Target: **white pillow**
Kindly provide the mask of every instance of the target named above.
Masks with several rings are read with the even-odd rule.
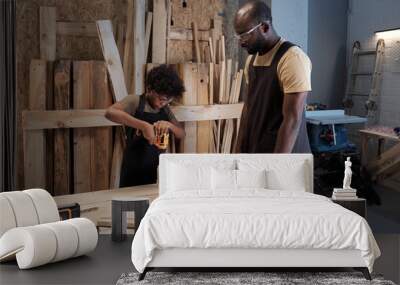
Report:
[[[167,179],[168,184],[168,188],[172,191],[182,191],[194,189],[208,189],[211,187],[210,175],[211,167],[201,166],[187,166],[180,164],[173,163],[169,163],[168,171],[169,175]]]
[[[229,190],[235,190],[236,188],[236,170],[226,169],[217,169],[213,167],[211,170],[211,188],[214,190],[222,189]]]
[[[211,182],[211,168],[222,169],[235,169],[235,161],[225,161],[221,160],[215,161],[177,160],[175,161],[169,161],[167,165],[167,187],[168,191],[181,191],[198,189],[202,189],[211,190],[212,187]]]
[[[211,168],[211,178],[212,184],[211,188],[214,190],[236,190],[242,188],[267,188],[266,169],[260,170],[239,170],[219,169]]]
[[[239,159],[238,162],[238,170],[257,170],[259,171],[265,169],[267,174],[266,176],[267,186],[266,188],[274,190],[304,191],[308,188],[308,181],[307,172],[310,169],[306,169],[306,165],[305,161],[299,161],[288,159],[270,159],[266,160],[256,159]]]
[[[237,187],[240,188],[267,188],[267,171],[264,169],[260,170],[236,170],[236,175]]]

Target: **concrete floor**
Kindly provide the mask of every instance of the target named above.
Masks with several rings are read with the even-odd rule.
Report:
[[[29,270],[19,270],[15,262],[9,262],[0,265],[0,285],[17,284],[115,284],[121,274],[125,272],[132,272],[134,270],[130,257],[130,248],[133,237],[129,237],[126,241],[119,243],[112,242],[109,235],[99,235],[99,243],[95,251],[87,256],[80,257],[52,264]],[[368,207],[367,211],[368,215],[367,219],[374,233],[375,237],[382,252],[382,256],[376,261],[374,272],[382,274],[388,279],[400,285],[400,193],[390,190],[380,189],[379,193],[382,199],[382,206],[376,206]]]
[[[27,270],[19,270],[16,262],[11,262],[0,264],[0,285],[23,284],[81,284],[115,284],[122,273],[135,271],[131,262],[130,253],[132,237],[128,237],[124,242],[112,242],[110,235],[100,235],[98,245],[95,251],[91,253],[87,256],[83,256]]]

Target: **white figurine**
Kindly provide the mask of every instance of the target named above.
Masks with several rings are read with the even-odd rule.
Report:
[[[343,184],[343,189],[352,189],[351,186],[352,174],[351,165],[352,167],[352,162],[350,161],[350,157],[347,157],[347,159],[345,162],[345,168]]]

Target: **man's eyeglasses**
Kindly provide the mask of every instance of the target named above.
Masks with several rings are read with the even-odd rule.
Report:
[[[252,32],[256,30],[256,29],[262,25],[262,23],[260,23],[248,31],[237,35],[235,35],[235,38],[239,40],[244,40],[248,39],[248,38]]]

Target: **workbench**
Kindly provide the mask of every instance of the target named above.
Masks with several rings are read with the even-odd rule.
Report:
[[[364,168],[369,172],[373,181],[379,182],[391,177],[395,175],[400,173],[400,138],[394,134],[390,134],[378,131],[372,130],[360,130],[361,140],[361,163]],[[368,158],[368,152],[369,144],[370,140],[377,140],[378,144],[376,156],[372,160]],[[385,150],[385,144],[390,141],[395,144],[389,148]]]

